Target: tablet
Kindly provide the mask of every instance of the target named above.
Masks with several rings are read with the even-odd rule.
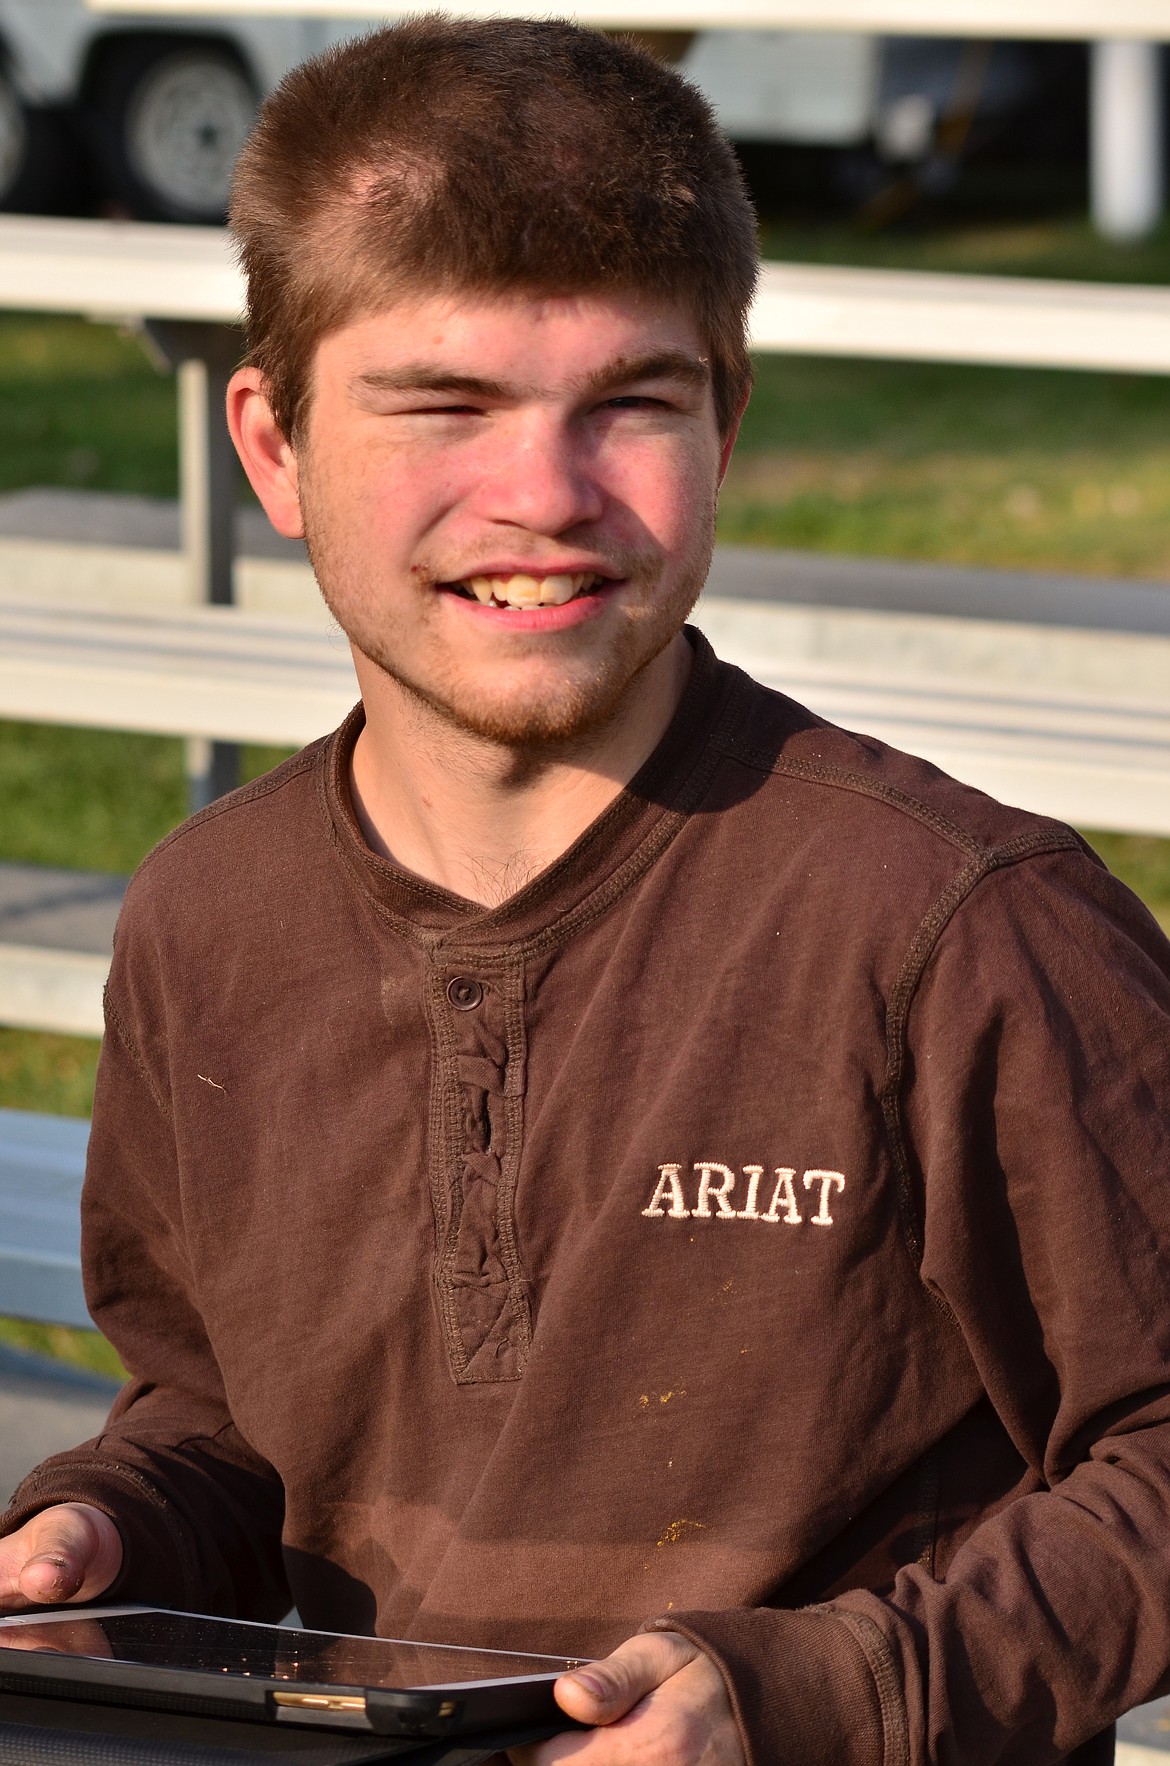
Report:
[[[63,1609],[0,1617],[0,1689],[109,1702],[159,1710],[366,1731],[421,1740],[543,1727],[548,1732],[576,1727],[556,1706],[552,1688],[557,1677],[585,1660],[296,1629],[130,1605]]]

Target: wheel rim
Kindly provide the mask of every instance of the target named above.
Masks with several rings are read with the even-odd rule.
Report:
[[[141,184],[165,206],[208,218],[220,216],[227,207],[232,167],[253,123],[257,100],[243,72],[229,63],[210,56],[182,53],[167,58],[148,70],[139,83],[127,115],[125,144],[129,165]]]
[[[27,129],[21,104],[8,81],[0,76],[0,200],[5,199],[17,180],[24,159],[27,139]]]

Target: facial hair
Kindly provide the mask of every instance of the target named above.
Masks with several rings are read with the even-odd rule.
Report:
[[[556,693],[537,699],[524,694],[490,703],[448,658],[437,656],[426,680],[407,668],[395,648],[393,633],[383,630],[368,609],[377,606],[377,594],[354,595],[358,561],[316,516],[309,487],[302,482],[302,508],[308,553],[326,603],[353,645],[413,702],[421,726],[436,719],[446,729],[494,746],[547,758],[590,745],[617,718],[643,670],[672,642],[697,600],[708,574],[714,545],[714,498],[707,523],[698,528],[689,556],[674,562],[659,550],[609,549],[604,559],[606,573],[631,585],[625,592],[640,616],[620,620],[609,643],[588,672],[570,671]],[[441,593],[436,584],[450,579],[423,562],[412,570],[412,591],[422,597]],[[460,560],[464,574],[474,574],[474,560]],[[668,569],[672,581],[666,592],[659,585]],[[533,633],[533,646],[546,642]]]

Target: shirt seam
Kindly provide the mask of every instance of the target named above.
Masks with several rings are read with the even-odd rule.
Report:
[[[163,852],[212,820],[249,806],[264,797],[279,791],[316,765],[320,751],[333,739],[331,734],[317,739],[269,773],[207,805],[169,832],[142,860],[134,875],[140,876],[148,870]]]
[[[889,1642],[876,1622],[867,1615],[845,1611],[832,1606],[820,1609],[844,1624],[861,1650],[874,1682],[883,1727],[883,1766],[907,1766],[910,1758],[909,1727],[904,1695],[896,1663]]]
[[[895,1169],[903,1237],[916,1269],[920,1271],[924,1248],[922,1224],[918,1217],[904,1116],[909,1017],[925,971],[947,924],[983,879],[1032,858],[1081,848],[1079,837],[1071,830],[1047,826],[1022,833],[998,847],[985,849],[940,892],[920,922],[890,994],[886,1014],[886,1069],[879,1099]],[[928,1286],[929,1298],[951,1319],[952,1311],[940,1294]]]
[[[911,793],[848,768],[775,754],[732,739],[723,750],[725,756],[774,775],[784,775],[869,797],[919,822],[951,844],[970,854],[986,853],[992,850],[978,837]]]
[[[158,1088],[147,1064],[128,1025],[113,1000],[108,982],[103,992],[103,1003],[106,1020],[114,1029],[129,1059],[143,1081],[151,1099],[167,1126],[173,1125],[172,1113],[167,1102]]]

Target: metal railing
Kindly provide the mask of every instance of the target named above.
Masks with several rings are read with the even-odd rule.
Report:
[[[0,637],[0,715],[172,731],[214,744],[209,789],[229,779],[234,745],[245,738],[299,741],[329,726],[354,694],[349,658],[329,636],[258,620],[233,608],[232,461],[222,415],[222,388],[239,343],[240,282],[222,231],[95,222],[0,219],[0,307],[144,321],[179,365],[181,475],[188,609],[148,617],[7,605]],[[1093,620],[1091,632],[1012,618],[967,622],[935,606],[924,611],[815,608],[732,591],[709,597],[702,617],[726,654],[826,712],[924,752],[992,789],[1068,817],[1116,825],[1119,803],[1129,825],[1170,833],[1170,629]],[[1170,290],[768,264],[751,321],[758,350],[1170,374]],[[66,1147],[52,1119],[28,1118],[0,1132],[0,1309],[77,1322],[75,1299],[63,1302],[62,1215],[74,1206],[84,1124]],[[36,957],[24,961],[20,986],[36,988]],[[1165,27],[1166,8],[1143,11],[1150,29]],[[1082,814],[1090,790],[1105,815]],[[89,957],[91,997],[101,977]]]

